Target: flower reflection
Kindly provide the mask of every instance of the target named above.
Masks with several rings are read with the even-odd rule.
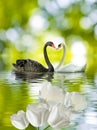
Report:
[[[24,129],[28,126],[29,122],[32,126],[37,127],[42,127],[47,126],[44,130],[48,128],[48,126],[49,126],[56,129],[64,128],[65,127],[70,126],[71,122],[72,114],[74,114],[74,112],[80,112],[86,108],[87,104],[87,102],[84,96],[77,92],[73,92],[69,93],[70,92],[64,92],[63,89],[60,88],[55,86],[52,86],[51,83],[47,83],[47,82],[43,84],[42,84],[39,95],[39,102],[35,104],[35,103],[28,105],[26,112],[20,111],[18,113],[11,116],[11,121],[14,126],[19,129]]]
[[[45,82],[42,86],[40,90],[39,95],[40,98],[45,100],[49,102],[56,103],[63,103],[64,101],[64,95],[65,97],[63,90],[60,88],[56,86],[52,86],[51,83],[49,83]]]
[[[78,112],[80,112],[86,108],[87,104],[86,98],[84,96],[77,92],[70,92],[72,93],[67,92],[65,95],[64,104],[65,106],[70,107],[71,107],[73,111]]]

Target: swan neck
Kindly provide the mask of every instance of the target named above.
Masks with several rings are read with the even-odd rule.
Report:
[[[60,62],[56,68],[54,69],[56,70],[60,68],[64,62],[66,55],[66,45],[64,44],[62,44],[63,48],[63,55]]]
[[[48,57],[47,52],[47,48],[48,44],[45,44],[44,49],[44,57],[46,62],[48,66],[48,70],[49,72],[53,72],[54,70],[54,69]]]

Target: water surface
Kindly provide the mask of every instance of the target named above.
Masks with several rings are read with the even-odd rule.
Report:
[[[73,119],[73,123],[75,123],[71,126],[66,128],[61,129],[64,130],[96,130],[97,128],[97,76],[96,74],[91,76],[88,75],[83,73],[58,73],[42,75],[36,76],[37,75],[32,76],[31,74],[29,75],[16,75],[11,71],[9,72],[0,72],[0,130],[4,129],[7,130],[13,130],[17,129],[13,126],[12,125],[10,121],[10,116],[20,110],[24,110],[25,111],[28,104],[35,102],[37,102],[38,98],[39,92],[40,87],[43,82],[50,82],[52,85],[57,86],[61,88],[65,91],[68,92],[72,92],[74,91],[79,92],[85,96],[87,100],[88,104],[87,108],[80,114],[76,115]],[[35,128],[29,125],[30,126],[26,129],[29,130],[35,129]]]

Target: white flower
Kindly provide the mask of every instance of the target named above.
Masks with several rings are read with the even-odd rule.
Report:
[[[73,92],[72,91],[71,96],[72,105],[75,111],[79,111],[79,112],[85,109],[87,105],[87,102],[85,96],[84,96],[77,92]]]
[[[44,103],[40,103],[38,104],[34,104],[28,105],[27,109],[26,114],[28,120],[31,124],[32,125],[36,127],[39,127],[45,124],[47,121],[49,113],[49,108],[48,104]]]
[[[71,93],[67,92],[65,93],[64,104],[67,108],[72,106],[71,97]]]
[[[72,110],[78,112],[80,112],[86,108],[87,104],[87,102],[85,96],[82,95],[78,92],[73,92],[71,93],[66,93],[64,103],[64,105],[68,107],[72,107]]]
[[[39,95],[39,97],[49,102],[56,103],[63,103],[64,101],[64,93],[62,89],[56,86],[52,86],[51,83],[47,82],[46,83],[45,82],[41,88]]]
[[[68,111],[67,107],[66,109],[64,105],[60,104],[56,104],[56,105],[52,107],[51,111],[48,118],[48,123],[51,127],[56,128],[62,128],[70,125],[70,119],[71,115],[70,111]]]
[[[11,122],[13,125],[14,126],[18,129],[22,129],[22,130],[26,128],[27,127],[29,123],[26,117],[26,113],[24,111],[20,110],[20,112],[19,110],[17,114],[13,114],[10,118],[11,118]]]

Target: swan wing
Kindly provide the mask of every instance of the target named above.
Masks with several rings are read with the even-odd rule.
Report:
[[[72,73],[75,72],[73,73],[78,72],[84,72],[85,70],[86,65],[82,66],[79,66],[72,63],[65,65],[64,67],[57,71],[60,72],[65,72],[69,73],[70,72]]]
[[[17,63],[12,65],[16,68],[17,71],[23,72],[21,71],[34,72],[46,72],[47,70],[45,67],[38,62],[33,60],[27,59],[20,59],[15,62]]]

